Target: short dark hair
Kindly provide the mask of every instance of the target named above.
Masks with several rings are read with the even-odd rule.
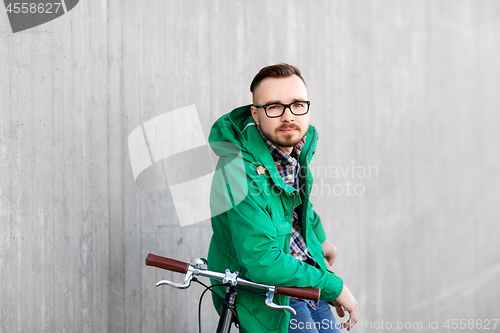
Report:
[[[297,75],[305,84],[305,81],[301,75],[300,71],[297,67],[284,63],[279,63],[279,64],[268,66],[261,69],[256,75],[252,81],[250,86],[250,90],[252,94],[261,81],[268,77],[279,78],[284,78],[289,77],[293,75]]]

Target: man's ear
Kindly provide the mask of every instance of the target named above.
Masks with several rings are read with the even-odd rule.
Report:
[[[255,123],[256,123],[257,127],[258,126],[260,125],[258,119],[257,113],[257,109],[256,107],[252,105],[251,108],[251,113]]]

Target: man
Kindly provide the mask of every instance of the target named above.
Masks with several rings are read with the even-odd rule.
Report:
[[[305,82],[297,68],[286,64],[279,64],[263,68],[255,77],[250,86],[254,104],[238,108],[218,119],[212,128],[209,139],[210,145],[219,157],[218,168],[222,176],[214,177],[211,196],[213,234],[208,255],[209,269],[220,271],[227,269],[240,272],[239,276],[261,284],[321,288],[321,301],[317,304],[279,295],[275,296],[275,303],[293,306],[300,317],[289,319],[288,312],[266,308],[262,296],[238,290],[236,310],[240,323],[240,332],[284,332],[312,328],[306,332],[318,332],[317,328],[325,330],[319,332],[334,332],[334,320],[326,302],[332,301],[340,317],[345,315],[344,309],[350,313],[350,319],[339,327],[349,329],[357,322],[358,316],[357,302],[341,279],[327,268],[332,265],[336,255],[336,248],[327,239],[319,217],[313,210],[309,199],[312,182],[312,176],[308,166],[317,145],[317,133],[315,128],[309,124],[309,102]],[[214,296],[214,304],[219,312],[221,300]]]

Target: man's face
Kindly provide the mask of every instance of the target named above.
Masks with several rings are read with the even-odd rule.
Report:
[[[268,118],[263,108],[258,108],[251,106],[251,112],[255,122],[263,134],[277,147],[286,153],[291,153],[294,147],[303,137],[307,132],[309,125],[309,113],[301,116],[293,115],[288,107],[281,117],[273,118]],[[254,91],[253,98],[253,104],[258,105],[265,105],[275,103],[289,104],[298,101],[307,101],[308,99],[306,86],[298,76],[294,75],[284,78],[276,78],[268,77],[261,81]]]

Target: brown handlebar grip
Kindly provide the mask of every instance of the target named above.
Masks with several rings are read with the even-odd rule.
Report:
[[[189,265],[191,264],[164,257],[159,256],[149,253],[146,258],[146,265],[156,267],[173,271],[181,273],[187,273]]]
[[[305,287],[286,287],[276,286],[274,291],[278,294],[295,297],[300,298],[308,299],[316,301],[319,301],[320,299],[321,290],[320,289]]]

